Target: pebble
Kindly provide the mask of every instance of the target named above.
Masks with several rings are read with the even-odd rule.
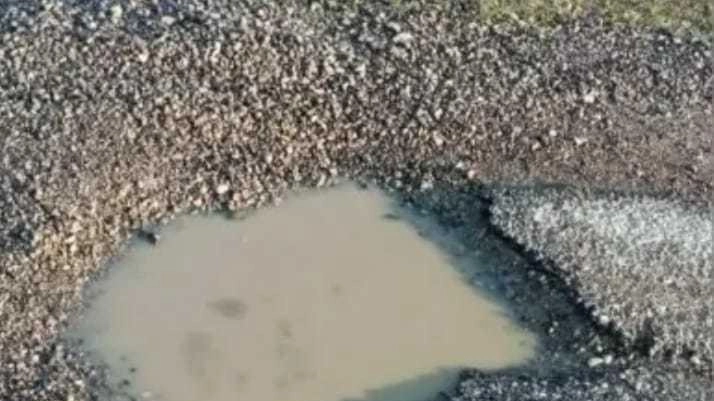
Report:
[[[593,357],[587,360],[588,367],[592,367],[590,368],[596,367],[604,363],[604,360],[601,358],[597,357]]]
[[[407,43],[413,40],[413,36],[410,33],[406,32],[402,32],[398,34],[397,34],[393,39],[395,43],[400,43],[402,44]]]
[[[588,139],[584,137],[574,137],[574,141],[576,145],[578,147],[583,145],[588,142]]]
[[[114,24],[118,24],[121,20],[123,15],[123,9],[121,5],[117,4],[111,6],[110,10],[111,14],[111,19]]]
[[[173,25],[175,21],[175,18],[170,16],[165,16],[161,17],[161,23],[168,26]]]
[[[593,104],[596,98],[596,93],[592,91],[590,92],[589,92],[583,96],[583,101],[587,104]]]

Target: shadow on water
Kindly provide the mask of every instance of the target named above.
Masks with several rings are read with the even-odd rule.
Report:
[[[499,307],[497,313],[518,325],[515,310],[510,308],[502,271],[491,267],[508,264],[515,255],[511,249],[502,249],[497,244],[503,241],[485,241],[487,236],[496,237],[489,221],[489,210],[490,202],[488,189],[478,185],[457,188],[446,186],[424,194],[404,194],[397,191],[390,194],[390,211],[381,215],[385,221],[408,224],[422,238],[437,246],[464,282],[473,289],[474,296],[484,297]],[[523,365],[502,368],[494,371],[482,371],[473,367],[441,367],[432,372],[376,389],[368,390],[363,397],[343,399],[339,401],[437,401],[450,400],[462,378],[469,372],[476,370],[484,374],[508,374],[534,369],[529,360]],[[525,276],[525,272],[512,272],[512,274]]]
[[[553,268],[551,263],[510,238],[490,222],[493,197],[498,190],[566,191],[574,196],[646,196],[656,199],[668,199],[670,194],[629,188],[609,188],[593,187],[587,188],[561,183],[533,180],[525,183],[473,184],[468,185],[437,184],[433,190],[425,192],[396,193],[390,214],[396,215],[445,252],[452,267],[457,270],[463,280],[485,297],[503,307],[499,312],[521,326],[527,326],[538,338],[533,359],[518,367],[505,369],[504,374],[510,374],[511,370],[537,371],[539,376],[544,372],[570,371],[569,365],[563,365],[562,358],[555,361],[549,357],[539,358],[546,350],[554,348],[565,348],[565,343],[578,344],[574,336],[553,336],[546,334],[544,328],[551,327],[552,322],[558,322],[562,330],[576,330],[585,333],[600,333],[606,336],[613,350],[623,349],[620,334],[612,332],[611,327],[601,328],[591,319],[592,311],[579,301],[580,296],[566,281],[562,274]],[[450,238],[472,253],[472,257],[464,258],[454,253],[452,249],[428,234],[430,227],[448,233]],[[517,295],[521,300],[517,303],[511,301],[514,290],[523,293]],[[547,281],[547,286],[541,285]]]
[[[361,397],[352,397],[339,400],[340,401],[441,401],[451,399],[447,395],[447,391],[456,385],[463,368],[454,367],[452,368],[439,368],[430,373],[375,389],[365,390],[365,395]]]
[[[404,195],[397,193],[391,195],[390,212],[383,214],[382,218],[388,221],[401,222],[409,225],[422,238],[437,246],[442,252],[448,263],[460,276],[461,280],[474,290],[474,296],[480,296],[501,307],[499,312],[502,316],[511,320],[515,320],[509,308],[503,272],[493,267],[508,264],[515,255],[509,254],[508,250],[497,247],[493,241],[486,241],[486,236],[492,235],[492,228],[488,220],[488,204],[481,187],[473,186],[457,188],[443,187],[427,193]],[[511,272],[514,276],[523,272]]]

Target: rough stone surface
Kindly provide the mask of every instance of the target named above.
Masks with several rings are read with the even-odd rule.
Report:
[[[530,372],[488,374],[480,372],[470,372],[465,374],[452,399],[454,401],[483,401],[487,400],[514,401],[532,400],[555,401],[587,400],[592,401],[629,401],[652,400],[683,401],[707,401],[711,399],[711,393],[709,387],[711,381],[701,377],[690,378],[650,367],[632,367],[623,371],[602,371],[585,375],[579,375],[572,372],[560,372],[555,374],[541,375]]]
[[[491,221],[506,234],[546,261],[578,294],[582,303],[590,311],[595,322],[622,335],[628,346],[650,356],[687,358],[696,365],[709,368],[712,360],[711,336],[713,331],[711,276],[714,265],[714,228],[710,210],[689,208],[679,203],[641,195],[597,194],[550,188],[494,189]]]
[[[220,209],[240,210],[272,203],[289,188],[327,186],[339,176],[375,182],[406,197],[498,181],[524,183],[540,181],[659,191],[691,204],[711,205],[714,188],[714,168],[711,151],[713,99],[711,37],[674,37],[665,32],[606,27],[593,17],[581,18],[549,33],[520,27],[480,27],[453,2],[413,2],[398,8],[382,2],[311,2],[210,1],[0,0],[0,400],[90,400],[105,386],[101,372],[81,353],[56,337],[82,305],[82,289],[139,229],[148,229],[182,212]],[[562,343],[585,350],[572,358],[583,365],[608,343],[583,324],[583,337]],[[447,196],[430,207],[450,221],[453,210]],[[573,315],[565,304],[550,322],[566,321]],[[552,279],[534,270],[531,277],[535,283]]]

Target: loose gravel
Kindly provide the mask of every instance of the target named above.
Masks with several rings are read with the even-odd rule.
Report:
[[[581,302],[598,324],[621,334],[627,346],[649,356],[687,358],[694,364],[710,369],[712,361],[711,333],[714,329],[712,310],[711,275],[714,265],[714,227],[710,210],[691,209],[674,202],[649,197],[617,194],[596,194],[555,189],[527,189],[498,189],[493,193],[492,222],[506,234],[549,263],[578,294]]]
[[[189,211],[254,208],[277,201],[288,188],[325,186],[342,177],[375,182],[409,199],[440,194],[429,209],[448,223],[466,230],[467,205],[477,205],[476,189],[493,182],[526,183],[543,182],[656,191],[690,205],[711,206],[714,189],[714,169],[711,146],[714,85],[710,36],[673,36],[665,32],[604,26],[596,16],[587,16],[549,32],[525,27],[479,27],[454,1],[437,5],[415,2],[396,7],[373,1],[355,8],[344,2],[320,2],[200,1],[0,0],[0,400],[92,400],[104,386],[101,372],[78,351],[57,338],[82,305],[82,288],[125,246],[130,235]],[[553,301],[551,322],[581,322],[583,338],[555,334],[551,342],[583,347],[573,363],[589,360],[594,352],[608,353],[608,336],[598,336],[563,303]],[[533,270],[533,281],[554,282],[541,291],[522,295],[534,306],[540,293],[559,295],[559,279]],[[506,400],[511,389],[502,387],[495,399]],[[552,309],[546,301],[541,316]],[[502,377],[490,376],[496,386]]]
[[[627,369],[616,371],[590,372],[586,376],[571,372],[563,372],[548,375],[526,374],[487,374],[480,372],[470,372],[465,374],[452,399],[454,401],[481,401],[488,400],[511,401],[536,400],[559,401],[574,400],[607,401],[663,400],[674,401],[704,401],[711,400],[710,384],[712,380],[701,377],[689,378],[678,376],[659,368],[632,366]]]

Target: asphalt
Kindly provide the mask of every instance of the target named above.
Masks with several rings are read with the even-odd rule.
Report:
[[[713,207],[714,163],[711,152],[714,85],[710,35],[673,36],[665,31],[606,26],[595,16],[587,16],[550,31],[514,26],[480,27],[457,3],[390,5],[375,2],[355,7],[337,2],[272,4],[255,1],[10,1],[0,1],[0,400],[90,400],[107,388],[100,369],[58,336],[82,308],[82,291],[125,246],[131,235],[189,211],[249,209],[272,203],[290,188],[327,186],[342,177],[371,182],[425,207],[446,223],[467,230],[469,216],[481,213],[491,185],[566,184],[577,188],[651,192],[664,202],[680,205],[684,218]],[[617,308],[606,300],[616,296],[617,305],[638,305],[641,300],[601,276],[592,280],[575,264],[553,269],[530,257],[516,231],[509,238],[496,230],[482,237],[510,246],[526,268],[510,267],[515,289],[541,285],[516,279],[522,275],[550,285],[522,294],[524,311],[534,311],[540,294],[549,294],[540,314],[553,321],[582,328],[582,338],[561,332],[545,342],[565,355],[558,366],[580,366],[583,387],[592,386],[603,359],[612,354],[613,381],[641,360],[616,351],[628,346],[617,333],[601,332],[591,315],[578,311],[577,293],[618,321]],[[657,353],[672,344],[675,351],[686,345],[704,358],[712,350],[698,344],[699,325],[655,318],[655,327],[668,334],[655,338],[653,361],[638,369],[637,377],[653,378],[663,391],[632,393],[635,400],[670,400],[681,380],[705,395],[707,374],[685,361],[660,362]],[[513,372],[486,376],[499,393],[465,399],[513,399]],[[691,289],[674,286],[670,293],[660,289],[644,295],[643,304],[696,299]],[[630,267],[651,259],[631,245],[625,250]],[[546,222],[553,229],[572,218],[568,211]],[[657,266],[657,277],[678,279],[685,275]],[[570,282],[558,273],[567,269],[583,276],[582,281]],[[513,226],[535,234],[533,223],[524,220]],[[529,211],[539,207],[525,201],[508,206]],[[597,265],[615,281],[623,275],[603,265]],[[614,209],[641,216],[621,200]],[[694,227],[680,230],[688,238],[701,238]],[[591,400],[587,389],[568,399]],[[690,266],[663,251],[663,260]],[[639,318],[623,328],[638,333]],[[565,241],[557,252],[573,250],[572,243]],[[596,238],[591,226],[582,237]]]

